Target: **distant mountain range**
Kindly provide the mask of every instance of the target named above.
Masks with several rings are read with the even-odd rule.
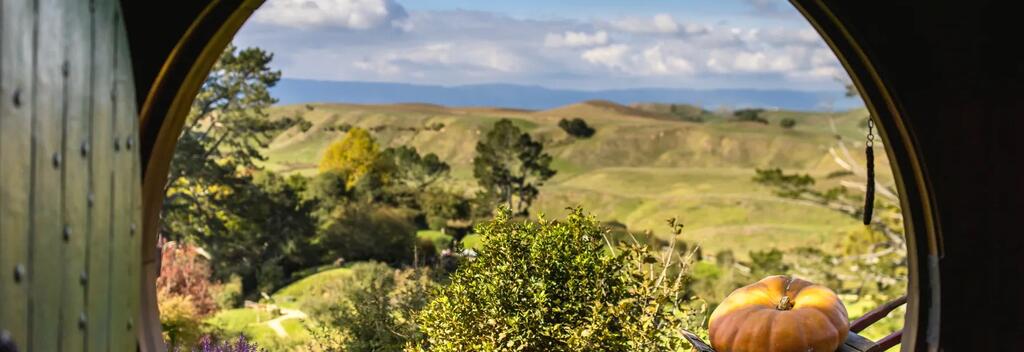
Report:
[[[622,104],[643,102],[688,103],[712,110],[722,107],[737,108],[755,107],[794,110],[819,111],[828,109],[831,101],[831,109],[842,110],[863,106],[860,100],[845,97],[842,91],[800,91],[796,90],[722,89],[645,88],[588,91],[584,90],[552,89],[538,86],[507,84],[490,84],[451,86],[414,85],[414,84],[293,79],[282,79],[271,91],[281,104],[342,102],[368,104],[409,103],[428,103],[449,106],[480,106],[528,109],[547,109],[587,100],[606,100]]]

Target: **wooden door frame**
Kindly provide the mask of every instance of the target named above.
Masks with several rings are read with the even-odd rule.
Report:
[[[934,205],[934,194],[920,154],[920,146],[906,123],[905,114],[891,93],[891,88],[875,68],[871,55],[865,52],[858,39],[847,31],[846,19],[837,17],[822,0],[789,0],[816,29],[840,60],[860,92],[878,127],[889,157],[895,166],[893,171],[900,196],[906,229],[910,284],[908,288],[909,301],[902,344],[903,351],[936,351],[938,347],[940,287],[938,262],[941,246],[938,212]],[[155,280],[159,272],[159,253],[156,245],[164,189],[174,149],[192,102],[212,66],[243,24],[264,0],[214,0],[196,17],[164,61],[141,106],[140,117],[140,138],[143,167],[143,266],[141,324],[139,339],[142,351],[164,351],[156,301]]]
[[[162,337],[155,283],[159,273],[160,252],[157,244],[160,225],[160,213],[164,198],[164,190],[177,141],[192,103],[213,65],[244,23],[263,2],[262,0],[222,1],[214,0],[196,18],[168,56],[150,88],[140,109],[140,149],[143,166],[143,213],[142,276],[139,338],[140,350],[146,352],[167,350]]]

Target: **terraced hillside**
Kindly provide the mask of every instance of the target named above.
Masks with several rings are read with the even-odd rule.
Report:
[[[453,167],[449,186],[471,191],[475,185],[471,165],[477,140],[494,122],[506,117],[545,143],[545,150],[554,156],[557,176],[544,185],[532,211],[561,216],[567,206],[580,204],[603,219],[615,219],[635,230],[649,229],[659,233],[667,232],[663,220],[676,215],[687,225],[686,238],[700,242],[708,252],[728,247],[741,255],[754,247],[754,240],[781,248],[808,245],[827,245],[835,233],[854,228],[858,222],[820,207],[776,197],[751,181],[755,168],[774,167],[809,173],[825,184],[844,182],[855,185],[861,179],[844,170],[861,171],[865,110],[830,113],[766,111],[761,114],[770,123],[740,122],[727,113],[713,113],[680,104],[677,108],[660,104],[639,104],[625,106],[603,101],[590,101],[542,111],[474,107],[456,108],[422,104],[368,105],[326,104],[278,106],[271,111],[274,117],[302,115],[314,125],[304,132],[294,128],[281,134],[269,145],[267,167],[282,172],[314,173],[322,150],[352,125],[369,130],[383,146],[412,145],[422,152],[434,152]],[[556,126],[561,118],[581,117],[598,131],[591,139],[574,139]],[[881,183],[892,183],[886,159],[880,159]],[[784,118],[797,122],[792,129],[779,126]],[[694,122],[682,115],[697,116],[704,122]]]

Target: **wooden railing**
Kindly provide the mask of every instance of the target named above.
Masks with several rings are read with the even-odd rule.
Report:
[[[861,337],[857,334],[866,328],[885,317],[894,310],[907,303],[907,296],[903,296],[895,300],[887,303],[865,314],[852,322],[850,326],[851,336]],[[894,332],[878,341],[872,343],[873,346],[867,346],[866,349],[852,349],[847,351],[879,352],[884,351],[900,343],[903,332],[901,328],[899,331]],[[848,345],[850,341],[848,337],[847,341]]]

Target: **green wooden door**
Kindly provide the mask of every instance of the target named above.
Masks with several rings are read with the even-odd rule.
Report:
[[[0,0],[0,58],[0,262],[0,349],[16,346],[18,351],[135,351],[137,344],[134,319],[138,316],[141,241],[138,227],[141,203],[136,104],[127,39],[117,0]]]

